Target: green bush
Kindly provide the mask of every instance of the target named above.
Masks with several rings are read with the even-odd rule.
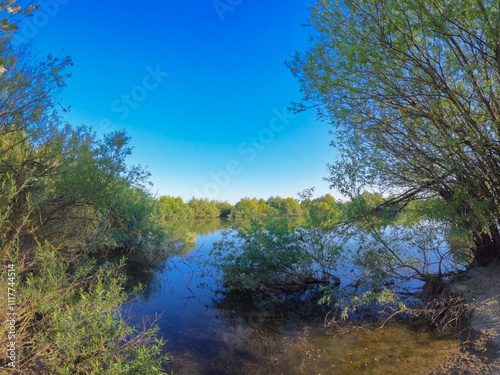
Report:
[[[0,117],[0,243],[5,259],[15,265],[18,276],[16,283],[16,341],[19,351],[17,368],[24,373],[71,374],[162,374],[161,365],[171,357],[159,355],[164,341],[155,339],[155,329],[136,330],[125,323],[119,309],[127,297],[121,286],[125,281],[121,269],[107,264],[97,268],[89,259],[93,256],[103,262],[110,251],[150,267],[156,266],[166,257],[164,229],[159,222],[160,215],[158,204],[144,189],[148,175],[142,168],[125,165],[125,158],[130,154],[129,137],[123,132],[114,132],[99,140],[89,128],[72,129],[57,115],[58,102],[53,98],[64,85],[63,69],[70,64],[69,59],[48,58],[40,63],[25,50],[17,50],[4,38],[0,37],[0,62],[8,71],[0,76],[0,111],[7,115]],[[7,348],[7,336],[1,326],[0,347]],[[0,294],[0,306],[7,306],[7,294]],[[6,321],[8,311],[0,307],[0,320]],[[0,360],[1,370],[10,370],[3,356]],[[4,271],[0,276],[1,285],[8,285]]]
[[[265,228],[256,221],[249,231],[233,233],[225,232],[221,241],[215,243],[211,253],[214,259],[213,264],[222,274],[222,279],[227,290],[245,290],[253,292],[260,291],[270,292],[308,288],[339,280],[333,275],[337,263],[340,259],[340,248],[335,245],[329,234],[318,229],[311,229],[307,230],[300,228],[293,230],[272,220]]]
[[[124,320],[121,311],[121,305],[128,298],[121,286],[125,280],[120,268],[124,265],[114,266],[106,264],[96,269],[95,263],[90,261],[72,264],[48,245],[38,247],[35,254],[35,270],[18,276],[19,284],[16,289],[17,320],[19,324],[16,341],[19,346],[17,369],[30,373],[67,374],[164,374],[161,369],[162,364],[171,361],[171,356],[160,354],[165,341],[156,338],[157,328],[147,328],[139,329],[128,325]],[[7,285],[5,273],[1,277],[2,285]],[[5,363],[1,363],[3,369],[7,368]]]

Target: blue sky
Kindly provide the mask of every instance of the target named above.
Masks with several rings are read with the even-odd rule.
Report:
[[[108,0],[104,2],[68,0],[41,0],[42,8],[31,18],[20,25],[17,39],[32,42],[34,51],[40,55],[71,56],[73,62],[72,77],[62,95],[63,102],[72,107],[66,118],[72,125],[91,125],[99,134],[124,129],[131,135],[134,151],[128,163],[145,165],[152,174],[153,194],[180,196],[186,200],[193,196],[235,202],[243,197],[296,196],[298,191],[315,186],[317,195],[329,193],[328,184],[321,179],[328,175],[326,163],[333,160],[334,151],[329,145],[331,137],[328,124],[316,122],[314,112],[293,115],[285,108],[301,97],[298,83],[283,63],[297,51],[306,51],[309,30],[300,26],[308,19],[308,7],[313,1],[213,0],[177,1],[163,0],[135,2]]]

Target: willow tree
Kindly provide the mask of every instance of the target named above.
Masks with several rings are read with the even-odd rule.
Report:
[[[294,104],[297,111],[315,107],[320,118],[332,123],[336,136],[333,145],[338,148],[337,159],[330,166],[330,181],[332,186],[347,194],[355,194],[365,187],[390,187],[399,198],[394,201],[402,204],[416,198],[441,197],[449,219],[470,233],[474,255],[479,263],[487,264],[500,255],[499,221],[500,217],[500,11],[498,2],[486,0],[458,0],[447,2],[436,0],[346,0],[338,3],[321,0],[312,9],[309,25],[314,30],[309,49],[305,54],[297,53],[288,65],[294,75],[299,79],[304,96],[302,102]]]

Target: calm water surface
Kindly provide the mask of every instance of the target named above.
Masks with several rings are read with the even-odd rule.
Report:
[[[165,369],[178,375],[215,374],[423,374],[442,363],[459,347],[458,335],[443,335],[415,330],[403,325],[390,324],[385,326],[362,327],[353,325],[334,332],[323,328],[323,317],[326,312],[317,307],[314,299],[303,298],[299,302],[291,300],[276,304],[270,301],[252,300],[243,296],[237,300],[229,300],[217,292],[216,278],[204,264],[214,241],[221,240],[221,231],[214,227],[197,236],[195,249],[186,255],[173,257],[164,269],[158,272],[144,294],[125,307],[135,323],[156,323],[160,329],[159,334],[168,340],[166,350],[174,356],[174,363]]]

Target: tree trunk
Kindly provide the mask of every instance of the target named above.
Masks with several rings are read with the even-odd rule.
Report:
[[[475,259],[479,265],[486,266],[490,265],[491,263],[500,258],[500,237],[499,232],[497,227],[493,225],[489,227],[487,232],[481,233],[477,235],[474,240],[473,252]]]

